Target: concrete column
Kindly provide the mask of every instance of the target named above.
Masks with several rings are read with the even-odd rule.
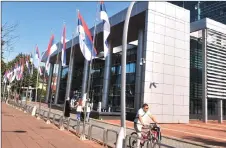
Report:
[[[223,123],[223,100],[220,100],[219,98],[218,103],[218,123]]]
[[[71,51],[70,58],[69,68],[68,75],[67,83],[66,92],[65,98],[68,99],[66,98],[70,97],[71,89],[73,74],[74,66],[74,59],[75,51],[72,47]]]
[[[110,84],[111,80],[110,82],[111,74],[111,65],[112,57],[111,59],[112,53],[111,41],[110,43],[109,41],[109,51],[105,59],[104,75],[103,84],[102,99],[102,104],[101,102],[102,109],[107,109],[108,105],[109,88]]]
[[[138,110],[141,106],[141,85],[142,81],[141,76],[142,66],[144,66],[139,64],[142,62],[143,44],[143,30],[139,30],[138,35],[138,41],[137,54],[136,69],[135,90],[135,99],[134,101],[135,105],[135,109]]]
[[[50,69],[48,81],[47,90],[46,95],[46,99],[45,101],[47,104],[51,93],[51,87],[53,72],[53,64],[50,63]]]
[[[84,65],[83,74],[82,89],[82,93],[81,91],[82,95],[81,93],[82,97],[81,95],[82,98],[85,92],[86,94],[88,80],[88,76],[89,66],[89,60],[88,62],[85,58],[84,61]]]
[[[58,72],[57,78],[56,91],[54,103],[55,104],[59,103],[58,102],[59,95],[60,85],[60,81],[61,83],[60,79],[61,81],[62,67],[62,63],[63,62],[59,61],[58,67],[58,71],[57,74]]]
[[[207,71],[205,70],[207,70],[206,65],[206,43],[207,35],[207,31],[208,30],[204,29],[202,31],[202,93],[203,91],[202,96],[202,110],[203,122],[207,123],[208,119],[207,104],[208,100],[207,99],[207,74],[206,76]]]

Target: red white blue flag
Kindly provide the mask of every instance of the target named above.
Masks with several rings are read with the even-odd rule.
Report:
[[[47,49],[47,59],[45,67],[48,74],[49,74],[49,70],[50,66],[49,62],[51,53],[51,48],[54,42],[54,35],[52,35],[49,42]]]
[[[93,44],[93,40],[89,29],[88,28],[88,27],[85,22],[80,13],[78,11],[78,25],[77,30],[79,34],[79,43],[81,51],[86,60],[90,61],[92,59],[96,57],[97,52]]]
[[[7,81],[8,70],[6,70],[4,75],[3,78],[3,82],[6,83]]]
[[[40,75],[42,75],[42,71],[40,67],[40,61],[41,63],[39,48],[38,50],[38,46],[36,46],[36,49],[35,54],[36,58],[38,61],[38,71]]]
[[[109,50],[109,46],[107,40],[108,37],[110,33],[110,25],[108,16],[106,10],[105,6],[102,0],[100,3],[100,18],[103,22],[103,40],[104,46],[103,44],[104,48],[104,56],[105,58],[108,54]]]
[[[38,61],[40,60],[40,55],[39,50],[37,44],[36,47],[35,56]]]
[[[66,66],[66,26],[64,25],[62,36],[62,52],[61,56],[62,66]]]

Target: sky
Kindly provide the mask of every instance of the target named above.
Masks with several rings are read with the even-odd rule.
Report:
[[[37,44],[41,53],[45,51],[48,45],[50,39],[51,31],[55,36],[55,42],[59,42],[62,34],[63,25],[64,21],[66,25],[66,37],[69,41],[72,37],[72,32],[75,32],[77,24],[77,10],[79,10],[90,29],[94,25],[94,21],[96,16],[96,11],[98,2],[78,2],[73,2],[2,2],[2,24],[6,23],[11,24],[18,24],[18,26],[13,34],[19,36],[13,45],[13,52],[5,52],[4,57],[6,62],[11,60],[19,53],[26,53],[28,54],[34,51],[36,44]],[[129,6],[129,2],[105,2],[106,9],[109,17],[124,9]]]

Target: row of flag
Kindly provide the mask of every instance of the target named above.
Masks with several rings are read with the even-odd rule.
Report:
[[[7,79],[10,83],[14,81],[15,79],[19,81],[23,76],[24,68],[25,64],[28,70],[29,74],[33,74],[33,69],[31,69],[31,64],[33,63],[33,59],[32,54],[30,55],[25,56],[27,57],[20,58],[20,60],[14,64],[14,66],[10,69],[6,70],[6,71],[3,77],[3,82],[6,83],[7,81]]]
[[[95,58],[97,54],[97,51],[94,45],[93,39],[90,31],[80,12],[78,12],[78,19],[77,30],[79,37],[79,41],[80,49],[84,57],[87,61],[89,61]],[[14,68],[11,70],[7,70],[4,76],[4,83],[8,78],[9,82],[12,82],[15,78],[18,80],[22,79],[24,68],[24,61],[27,67],[28,67],[29,73],[33,73],[30,71],[29,64],[29,60],[32,64],[33,62],[33,58],[32,54],[28,56],[23,60],[20,60],[20,62],[15,64]],[[100,4],[99,15],[100,19],[103,23],[103,41],[104,53],[104,57],[108,56],[109,50],[107,39],[109,37],[110,33],[110,25],[109,20],[104,3],[101,0]],[[54,42],[54,35],[52,34],[50,38],[48,46],[46,51],[47,59],[47,60],[45,64],[45,69],[49,74],[50,61],[49,61],[52,54],[57,50],[57,46]],[[63,28],[61,40],[62,47],[61,52],[62,52],[61,57],[62,66],[66,66],[66,42],[68,41],[66,38],[66,25],[64,25]],[[39,74],[43,74],[40,67],[41,59],[39,50],[37,45],[35,51],[35,56],[38,61],[38,68]]]

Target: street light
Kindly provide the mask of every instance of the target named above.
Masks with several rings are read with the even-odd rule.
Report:
[[[122,57],[121,59],[122,63],[121,68],[122,66],[121,81],[121,115],[121,126],[117,141],[116,146],[116,148],[122,148],[123,146],[123,142],[125,138],[126,134],[126,113],[125,100],[126,82],[126,65],[127,47],[127,42],[128,28],[131,12],[134,5],[135,1],[132,1],[130,4],[129,8],[128,6],[127,14],[125,19],[123,32],[122,47]]]
[[[195,6],[195,10],[199,11],[198,12],[198,20],[200,20],[201,11],[200,6],[200,1],[198,1],[198,2]]]

